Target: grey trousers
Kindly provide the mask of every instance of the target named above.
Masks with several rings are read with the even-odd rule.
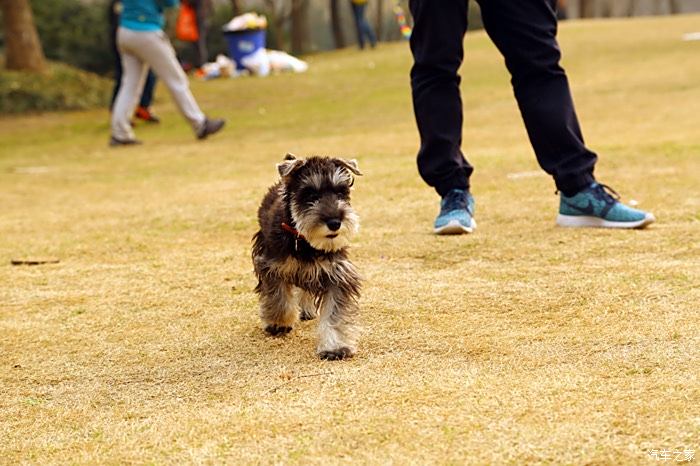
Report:
[[[177,60],[175,52],[169,40],[163,31],[136,31],[120,27],[117,32],[117,46],[121,55],[123,72],[120,88],[116,98],[112,112],[111,125],[112,136],[120,140],[130,140],[136,138],[129,122],[137,105],[149,66],[168,89],[180,111],[189,122],[195,132],[199,131],[205,121],[205,117],[190,92],[188,79]]]

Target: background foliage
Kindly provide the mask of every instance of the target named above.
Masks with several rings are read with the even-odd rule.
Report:
[[[51,60],[63,62],[88,71],[103,74],[109,72],[113,67],[113,58],[109,50],[109,33],[106,1],[101,1],[90,4],[85,4],[71,0],[31,0],[32,7],[38,32],[47,58]]]
[[[44,76],[32,76],[0,70],[0,111],[8,113],[18,113],[30,111],[81,109],[107,105],[109,81],[68,68],[70,66],[106,77],[113,76],[115,58],[110,48],[108,16],[108,0],[81,1],[75,0],[30,0],[38,33],[47,59],[64,65],[51,65],[51,72]],[[309,48],[310,52],[334,48],[326,3],[315,2],[310,5],[309,16],[311,34]],[[229,2],[217,2],[210,18],[210,26],[207,38],[210,59],[214,59],[217,54],[227,54],[228,47],[220,28],[232,18],[232,10]],[[349,3],[342,3],[341,13],[342,25],[347,45],[354,46],[355,34]],[[279,30],[280,37],[275,37],[275,28],[268,28],[268,47],[285,49],[289,42],[289,29],[287,24]],[[383,17],[382,36],[383,40],[395,40],[399,38],[399,31],[392,14],[386,12]],[[191,44],[173,40],[173,44],[182,63],[192,63],[195,50]],[[472,1],[470,15],[470,29],[481,28],[478,6]],[[245,3],[245,10],[266,14],[264,4]],[[170,36],[174,37],[172,28],[175,23],[177,13],[172,9],[167,16]],[[369,12],[369,19],[374,24],[376,11],[372,8]],[[3,46],[3,31],[0,27],[0,51]]]
[[[109,48],[108,0],[97,0],[90,2],[83,2],[75,0],[30,0],[36,25],[42,44],[47,59],[62,62],[84,70],[104,75],[111,75],[114,67],[114,58]],[[333,44],[326,3],[312,3],[309,12],[310,28],[311,32],[309,52],[333,49]],[[227,54],[227,45],[220,28],[232,18],[232,10],[230,4],[217,2],[213,13],[210,18],[210,26],[207,38],[210,59],[214,59],[217,54]],[[354,45],[356,39],[349,3],[342,4],[341,15],[343,22],[343,30],[348,46]],[[395,20],[390,12],[384,12],[382,40],[398,40],[400,36]],[[284,48],[288,41],[289,29],[285,26],[281,31],[284,37],[276,38],[274,28],[268,28],[268,47]],[[191,62],[193,58],[193,48],[190,44],[172,40],[181,59],[186,62]],[[481,24],[478,7],[475,2],[470,2],[470,30],[481,28]],[[246,5],[246,11],[257,11],[263,14],[267,13],[263,5],[252,2]],[[177,13],[171,12],[168,16],[168,24],[173,27]],[[373,8],[368,11],[370,21],[375,24]],[[3,45],[3,32],[0,27],[0,49]]]
[[[36,25],[46,57],[50,60],[59,61],[87,71],[104,75],[111,75],[114,67],[114,57],[111,52],[109,42],[108,1],[100,0],[89,3],[84,3],[73,0],[31,0]],[[230,7],[220,4],[211,18],[211,31],[220,30],[221,26],[231,18]],[[222,34],[213,34],[208,35],[208,40],[212,57],[219,53],[225,53],[226,47]],[[187,58],[190,52],[189,44],[174,42],[175,47]],[[0,29],[0,49],[3,45],[4,38],[2,29]],[[174,23],[174,18],[169,22]]]
[[[0,113],[21,113],[29,111],[74,110],[98,107],[104,107],[108,105],[112,85],[111,81],[91,73],[80,70],[70,66],[58,63],[51,63],[48,72],[44,74],[27,73],[4,70],[0,71]]]

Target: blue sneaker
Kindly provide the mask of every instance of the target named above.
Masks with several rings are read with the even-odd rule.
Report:
[[[611,188],[605,185],[594,182],[588,187],[571,197],[560,194],[560,208],[556,223],[560,226],[569,227],[589,227],[639,229],[643,228],[655,221],[655,217],[650,213],[631,208],[619,202],[620,196]]]
[[[459,189],[453,189],[444,196],[441,201],[441,209],[439,214],[434,223],[434,233],[440,235],[454,235],[473,232],[476,227],[476,223],[473,217],[475,202],[471,194],[467,191]]]

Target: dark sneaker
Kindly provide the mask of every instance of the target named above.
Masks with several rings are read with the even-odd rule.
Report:
[[[473,217],[475,202],[471,194],[467,191],[459,189],[453,189],[444,196],[441,201],[441,210],[434,223],[434,233],[440,235],[455,235],[473,232],[476,227],[476,223]]]
[[[202,126],[197,133],[197,138],[201,140],[206,138],[222,129],[225,124],[225,120],[221,119],[211,119],[206,118]]]
[[[134,139],[123,140],[116,138],[112,136],[109,142],[109,146],[114,147],[118,146],[122,146],[141,145],[142,143],[140,140]]]
[[[560,204],[559,213],[556,222],[559,226],[570,227],[587,227],[639,229],[643,228],[655,221],[653,214],[629,207],[619,202],[620,197],[612,188],[595,182],[575,195],[568,197],[560,192]]]
[[[151,123],[159,123],[160,119],[155,115],[152,112],[149,108],[145,107],[139,106],[135,113],[135,118]]]

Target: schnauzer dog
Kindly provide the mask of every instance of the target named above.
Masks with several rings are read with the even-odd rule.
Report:
[[[253,237],[252,256],[255,272],[259,281],[256,290],[260,298],[260,314],[267,333],[271,335],[282,335],[290,332],[298,319],[309,320],[319,317],[319,340],[317,350],[319,358],[333,360],[354,356],[356,349],[357,328],[355,323],[360,289],[360,276],[348,258],[348,248],[351,236],[358,230],[359,218],[350,205],[350,191],[356,175],[361,175],[356,161],[316,156],[301,160],[288,153],[283,162],[276,166],[282,179],[270,188],[263,200],[258,212],[260,229]]]

